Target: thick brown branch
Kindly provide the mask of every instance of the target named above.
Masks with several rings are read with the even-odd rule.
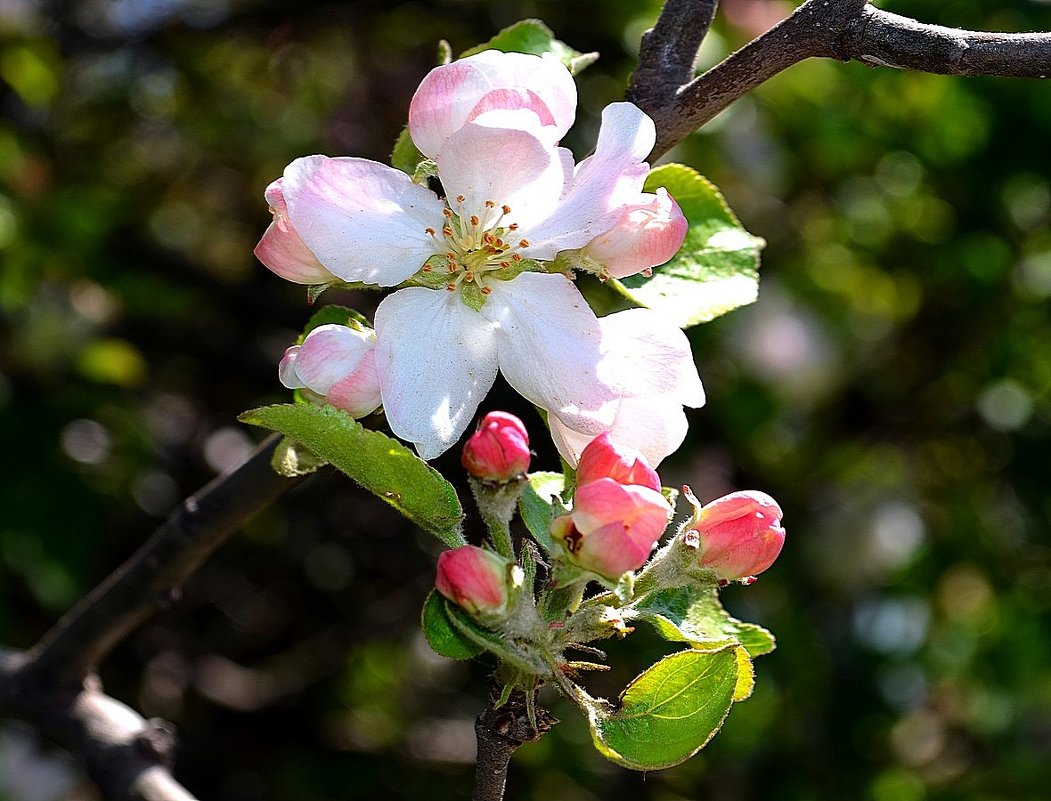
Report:
[[[875,8],[865,0],[808,0],[789,17],[671,95],[659,84],[652,92],[633,84],[632,99],[654,119],[659,135],[650,158],[657,158],[734,102],[770,78],[794,64],[813,56],[949,75],[1025,77],[1043,78],[1051,74],[1051,33],[995,33],[967,31],[926,24]],[[648,50],[642,50],[640,60],[653,57]],[[639,75],[650,68],[640,63]]]
[[[12,715],[35,725],[39,730],[83,759],[88,772],[108,801],[194,801],[194,797],[173,779],[169,771],[174,743],[174,734],[169,724],[158,720],[146,720],[133,710],[103,693],[95,678],[88,679],[81,687],[57,686],[41,683],[28,666],[24,654],[4,652],[0,654],[0,713]]]
[[[638,104],[648,98],[672,97],[680,87],[692,79],[698,50],[712,23],[719,0],[667,0],[654,27],[642,35],[638,64],[626,97]]]
[[[275,434],[262,443],[245,463],[233,471],[217,478],[177,508],[141,549],[59,621],[28,654],[29,666],[42,682],[56,686],[78,687],[110,649],[151,614],[177,600],[181,584],[208,556],[254,514],[297,482],[275,474],[270,465],[271,455],[280,438]]]

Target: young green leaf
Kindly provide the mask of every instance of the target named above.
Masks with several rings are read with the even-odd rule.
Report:
[[[331,406],[304,403],[267,406],[245,412],[238,418],[243,422],[283,433],[333,465],[449,546],[458,547],[466,543],[461,532],[462,509],[454,488],[437,472],[400,443],[380,432],[366,429],[348,414]]]
[[[682,329],[707,321],[757,300],[759,252],[765,243],[745,230],[728,206],[717,188],[697,172],[681,164],[668,164],[653,169],[646,180],[645,191],[652,192],[663,185],[675,199],[690,224],[682,249],[667,263],[655,269],[649,279],[641,274],[618,280],[609,283],[633,302],[660,312]]]
[[[524,523],[527,529],[541,546],[550,554],[554,549],[549,530],[552,514],[552,500],[561,494],[564,484],[564,477],[561,473],[547,472],[529,473],[527,484],[519,500],[519,509]]]
[[[597,60],[598,53],[580,53],[554,37],[553,31],[544,23],[537,19],[527,19],[515,23],[499,32],[487,42],[476,46],[461,54],[461,58],[492,49],[508,52],[519,52],[537,55],[551,54],[559,58],[572,74],[576,74]]]
[[[393,167],[404,172],[410,176],[415,177],[417,168],[421,163],[427,160],[426,156],[418,149],[412,140],[407,126],[401,132],[394,146],[391,156],[391,163]]]
[[[438,654],[454,660],[466,660],[483,653],[484,649],[475,642],[464,635],[452,622],[446,610],[446,601],[435,589],[428,594],[422,610],[421,626],[429,645]]]
[[[775,637],[761,626],[738,620],[729,614],[722,605],[715,589],[692,587],[674,587],[649,594],[634,606],[638,619],[651,623],[661,636],[671,641],[686,642],[700,648],[710,648],[730,643],[741,644],[752,658],[769,653],[775,649]]]
[[[712,651],[687,650],[665,657],[641,674],[625,689],[616,708],[599,702],[585,703],[595,747],[607,758],[620,765],[637,770],[657,770],[680,764],[706,745],[722,725],[738,692],[738,646],[728,646]]]

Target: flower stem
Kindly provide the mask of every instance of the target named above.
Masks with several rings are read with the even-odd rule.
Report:
[[[514,690],[504,703],[497,706],[501,696],[499,687],[494,684],[490,688],[490,703],[479,716],[475,724],[478,751],[473,801],[503,801],[508,768],[514,751],[523,744],[537,740],[558,721],[545,710],[536,705],[536,689],[532,690],[529,697],[521,690]]]

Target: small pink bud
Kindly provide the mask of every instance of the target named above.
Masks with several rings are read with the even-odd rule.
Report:
[[[295,345],[287,349],[279,365],[279,378],[282,384],[290,389],[305,388],[323,397],[327,403],[348,412],[355,418],[364,417],[381,405],[380,382],[375,356],[376,335],[372,329],[334,324],[325,324],[311,331],[301,345]]]
[[[681,247],[688,229],[688,223],[675,200],[662,187],[654,194],[640,194],[636,202],[623,206],[619,220],[613,228],[593,240],[584,248],[587,255],[605,266],[610,277],[622,278],[649,270],[670,260]]]
[[[574,562],[581,567],[614,580],[624,573],[641,567],[647,560],[667,525],[672,513],[671,507],[660,493],[648,487],[622,484],[612,478],[601,478],[578,486],[574,498],[574,506],[570,515],[557,518],[552,523],[551,532],[553,537],[562,541]]]
[[[785,538],[785,531],[780,524],[782,512],[776,501],[764,493],[756,491],[742,491],[723,496],[697,510],[692,526],[699,536],[699,564],[712,570],[722,580],[740,580],[755,576],[771,566],[781,551]]]
[[[521,420],[511,414],[497,411],[486,415],[465,445],[462,454],[462,463],[469,474],[481,480],[496,483],[508,483],[524,475],[529,467],[531,457],[527,431]]]
[[[650,468],[641,454],[634,449],[618,445],[613,442],[608,432],[604,432],[589,443],[582,452],[577,467],[577,484],[582,485],[604,478],[610,478],[621,484],[642,486],[658,492],[662,489],[658,473]]]
[[[435,585],[438,592],[473,615],[501,615],[506,612],[510,595],[510,562],[494,552],[478,547],[469,545],[452,550],[444,551],[439,555]]]

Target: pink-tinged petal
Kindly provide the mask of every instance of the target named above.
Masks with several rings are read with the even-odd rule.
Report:
[[[295,362],[295,374],[310,390],[326,396],[332,387],[355,371],[364,357],[376,346],[376,333],[367,329],[356,329],[345,325],[329,324],[320,326],[309,333],[300,347]]]
[[[274,218],[253,252],[265,266],[280,277],[298,284],[323,284],[339,280],[321,265],[314,253],[304,244],[289,219],[282,189],[283,179],[279,178],[266,187],[265,196]]]
[[[624,397],[617,404],[614,420],[608,429],[610,436],[618,443],[638,451],[651,466],[656,467],[669,455],[677,450],[684,440],[688,429],[688,423],[680,402],[666,396]],[[577,465],[584,450],[594,438],[594,434],[575,431],[553,416],[549,420],[553,442],[561,455],[572,465]]]
[[[380,379],[376,366],[376,353],[374,349],[367,352],[352,372],[331,386],[325,398],[326,402],[349,413],[356,418],[363,417],[375,411],[381,405]]]
[[[605,266],[609,275],[614,278],[623,278],[665,263],[673,257],[682,245],[688,229],[688,223],[675,201],[662,186],[655,194],[642,194],[636,202],[624,207],[616,225],[587,245],[584,250],[588,256]]]
[[[593,312],[573,283],[563,275],[526,272],[510,281],[491,282],[492,292],[480,313],[494,325],[498,345],[500,370],[513,388],[533,403],[551,412],[575,430],[597,434],[612,422],[617,394],[599,379],[598,368],[601,355],[601,329]]]
[[[626,198],[633,199],[640,194],[649,167],[644,160],[652,149],[655,139],[655,130],[652,120],[632,103],[612,103],[604,109],[595,153],[578,164],[573,180],[557,204],[543,221],[530,226],[528,233],[531,246],[521,252],[526,256],[543,260],[553,258],[558,251],[582,247],[614,226],[618,221]]]
[[[678,327],[669,323],[659,314],[649,309],[640,308],[615,313],[600,319],[604,355],[600,375],[624,395],[643,396],[668,396],[687,406],[697,408],[705,404],[705,395],[696,367],[688,339]]]
[[[444,203],[428,189],[416,184],[405,174],[388,166],[364,159],[310,156],[295,160],[286,168],[282,187],[289,218],[305,244],[329,271],[342,280],[392,286],[402,282],[416,272],[435,251],[432,238],[426,231],[427,227],[441,228]]]
[[[519,223],[522,232],[526,232],[531,219],[547,214],[562,192],[564,177],[563,165],[559,151],[546,145],[526,131],[490,127],[469,122],[449,137],[442,151],[435,156],[442,182],[454,211],[460,209],[456,197],[465,196],[462,207],[468,213],[481,213],[487,201],[493,201],[497,207],[506,205],[512,209],[504,221]]]
[[[452,446],[468,426],[481,400],[495,381],[497,370],[497,349],[492,325],[462,303],[458,292],[411,287],[397,291],[382,301],[376,311],[375,320],[378,339],[377,358],[383,404],[392,431],[401,438],[413,442],[422,459],[434,458]]]
[[[603,478],[577,487],[571,517],[576,530],[565,541],[573,560],[583,567],[610,578],[640,567],[644,564],[664,531],[672,514],[671,507],[660,493],[646,487],[621,484],[611,478]]]
[[[434,69],[422,81],[411,102],[409,112],[409,130],[413,141],[422,152],[433,157],[442,149],[446,139],[467,123],[495,110],[528,110],[532,118],[524,122],[550,145],[556,143],[571,126],[575,115],[576,87],[570,72],[556,59],[525,54],[486,51]]]
[[[296,373],[296,362],[300,348],[297,344],[288,348],[280,361],[278,371],[280,381],[285,388],[294,389],[304,388],[307,386],[298,377]]]
[[[659,475],[648,464],[639,451],[614,440],[608,432],[604,432],[590,442],[583,451],[577,467],[576,482],[581,485],[603,478],[610,478],[622,484],[644,486],[658,492],[662,489]]]

